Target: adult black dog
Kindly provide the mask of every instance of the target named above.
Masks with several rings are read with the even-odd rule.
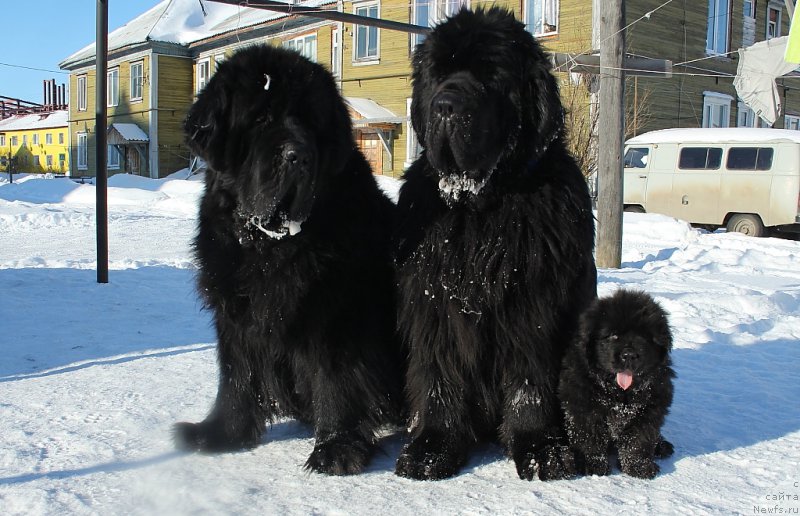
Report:
[[[356,148],[348,112],[328,71],[293,51],[258,45],[239,52],[222,64],[189,112],[185,125],[190,147],[207,161],[206,186],[199,213],[199,229],[194,245],[199,268],[199,288],[213,314],[218,337],[219,385],[215,405],[203,423],[176,425],[176,443],[184,449],[212,452],[257,446],[268,422],[284,414],[314,424],[316,444],[305,466],[312,470],[336,475],[361,472],[376,448],[375,430],[384,423],[401,422],[404,360],[394,337],[395,317],[391,247],[392,204],[379,190],[367,162]]]
[[[672,445],[661,437],[661,428],[673,397],[671,358],[672,338],[665,311],[646,293],[620,290],[612,296],[595,301],[581,318],[580,333],[565,356],[560,381],[560,395],[565,415],[565,424],[570,442],[578,455],[578,468],[589,475],[605,475],[609,473],[609,454],[616,448],[621,469],[624,473],[641,478],[653,478],[660,469],[653,459],[669,456],[673,451]]]
[[[561,357],[577,325],[578,316],[596,295],[596,271],[593,259],[594,224],[587,184],[564,144],[562,108],[557,85],[541,47],[510,12],[493,8],[474,12],[464,10],[434,29],[413,55],[412,123],[425,151],[406,173],[398,204],[397,252],[401,335],[410,350],[408,385],[412,440],[403,450],[395,468],[398,475],[420,479],[438,479],[454,475],[464,463],[470,448],[478,439],[499,437],[513,459],[521,479],[569,477],[568,464],[562,464],[558,440],[561,424],[557,388]]]

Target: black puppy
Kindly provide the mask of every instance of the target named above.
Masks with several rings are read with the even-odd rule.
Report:
[[[671,359],[672,337],[665,311],[646,293],[620,290],[610,297],[597,300],[581,317],[580,333],[564,358],[560,379],[560,397],[565,417],[565,424],[571,445],[578,454],[578,466],[591,475],[606,475],[609,471],[609,454],[617,450],[621,471],[639,478],[653,478],[660,470],[654,459],[672,455],[673,446],[661,437],[661,428],[672,401],[673,393]]]
[[[397,259],[400,302],[399,329],[410,352],[408,383],[411,440],[397,460],[396,474],[417,479],[438,479],[454,475],[465,462],[471,447],[479,440],[500,438],[522,479],[552,479],[570,476],[569,464],[561,464],[561,415],[556,391],[562,356],[577,326],[578,316],[596,296],[596,271],[593,258],[594,226],[587,184],[564,142],[562,106],[547,56],[529,32],[507,10],[493,9],[461,12],[435,28],[414,53],[411,119],[425,151],[406,172],[398,203]]]
[[[383,424],[401,422],[404,357],[394,339],[395,313],[390,239],[393,205],[379,190],[367,162],[356,148],[348,112],[332,78],[324,68],[289,50],[259,45],[243,50],[222,64],[190,110],[185,126],[190,147],[207,161],[206,188],[200,206],[198,234],[193,245],[199,267],[198,287],[213,314],[218,337],[219,387],[215,405],[203,423],[179,423],[175,429],[177,444],[184,449],[212,452],[257,446],[268,422],[284,414],[314,425],[316,442],[306,468],[330,474],[353,474],[362,470],[376,448],[376,430]]]

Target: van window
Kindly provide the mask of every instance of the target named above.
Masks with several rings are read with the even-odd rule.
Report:
[[[731,148],[728,152],[727,162],[726,165],[728,169],[735,170],[768,170],[771,168],[774,150],[771,148],[752,148]]]
[[[722,148],[700,147],[687,147],[681,149],[679,160],[679,169],[719,169],[721,164]]]
[[[642,148],[629,148],[626,152],[624,158],[624,168],[645,168],[647,164],[649,152],[649,148],[646,147]]]

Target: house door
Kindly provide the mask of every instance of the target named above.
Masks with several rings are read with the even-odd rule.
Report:
[[[139,175],[141,170],[140,163],[140,157],[139,153],[135,148],[128,146],[127,149],[127,160],[129,167],[129,172],[132,174]]]
[[[358,141],[359,148],[366,158],[369,163],[373,173],[380,175],[383,173],[382,151],[382,145],[378,136],[376,133],[366,133],[362,132]]]

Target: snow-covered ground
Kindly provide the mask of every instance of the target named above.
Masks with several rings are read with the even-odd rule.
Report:
[[[208,312],[202,311],[193,287],[193,268],[189,245],[195,228],[195,208],[202,182],[114,176],[109,182],[110,284],[95,283],[94,187],[60,179],[22,178],[14,184],[0,184],[0,475],[0,514],[600,514],[623,513],[672,514],[800,514],[800,242],[701,232],[666,216],[630,214],[625,215],[622,269],[599,271],[601,295],[621,287],[642,289],[654,295],[670,313],[675,337],[676,399],[663,432],[676,446],[676,456],[661,463],[663,474],[648,482],[618,474],[547,483],[520,481],[499,447],[488,445],[476,450],[462,474],[446,481],[422,483],[396,477],[391,471],[405,436],[388,434],[382,442],[384,451],[361,476],[334,478],[304,472],[302,466],[314,442],[309,428],[288,419],[274,425],[256,450],[215,456],[176,453],[169,437],[173,421],[203,419],[216,393],[215,339]]]

